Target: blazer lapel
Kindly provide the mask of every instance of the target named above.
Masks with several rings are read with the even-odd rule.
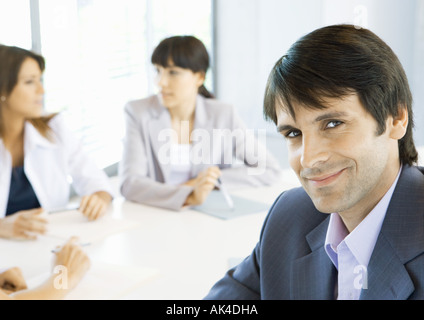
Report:
[[[198,94],[196,101],[195,117],[194,122],[193,131],[191,137],[192,144],[191,155],[191,163],[196,165],[192,165],[191,176],[196,177],[200,172],[205,170],[213,164],[211,160],[212,159],[213,131],[212,122],[209,114],[206,108],[204,98]]]
[[[153,115],[151,120],[148,126],[148,134],[154,157],[157,157],[157,162],[159,166],[160,173],[162,174],[162,177],[156,177],[160,180],[163,179],[163,182],[167,182],[170,173],[171,167],[171,162],[170,153],[173,137],[176,133],[172,131],[170,116],[165,107],[162,106],[158,103],[152,111]]]
[[[422,203],[423,177],[422,173],[415,167],[404,166],[402,172],[388,208],[383,225],[368,266],[368,289],[363,289],[361,295],[360,299],[407,299],[414,291],[414,285],[404,265],[409,262],[424,252],[424,237],[423,226],[424,224],[423,207],[418,205]]]
[[[291,295],[291,299],[310,300],[319,300],[323,299],[327,300],[334,299],[335,288],[337,276],[337,271],[325,251],[324,246],[325,239],[329,218],[327,218],[311,232],[307,236],[307,240],[312,252],[301,258],[292,262]]]
[[[414,285],[403,263],[402,263],[390,244],[384,236],[381,236],[376,244],[373,255],[370,261],[367,271],[367,289],[362,289],[360,299],[363,300],[405,300],[414,292]]]

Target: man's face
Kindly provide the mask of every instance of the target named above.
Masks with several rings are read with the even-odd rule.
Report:
[[[365,110],[356,94],[352,94],[341,99],[326,99],[326,109],[309,109],[295,103],[295,119],[289,114],[277,107],[277,120],[278,130],[286,139],[288,147],[290,165],[296,173],[301,183],[319,211],[327,213],[337,212],[355,216],[368,214],[388,190],[396,177],[400,167],[399,161],[397,140],[391,137],[393,118],[389,117],[386,122],[386,131],[381,135],[377,136],[377,121]]]

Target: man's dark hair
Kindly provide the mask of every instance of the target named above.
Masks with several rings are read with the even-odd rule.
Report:
[[[405,136],[399,142],[399,154],[401,163],[411,165],[417,162],[418,156],[413,139],[413,124],[412,97],[405,72],[398,58],[388,45],[371,31],[351,25],[336,25],[320,28],[306,35],[293,44],[285,56],[279,59],[272,70],[267,83],[264,101],[264,114],[266,119],[277,122],[276,108],[282,108],[295,118],[295,112],[293,102],[309,108],[326,108],[325,98],[341,98],[352,93],[356,93],[365,109],[371,114],[378,124],[378,135],[382,134],[386,128],[385,122],[390,115],[397,118],[400,108],[406,108],[408,112],[409,122]]]

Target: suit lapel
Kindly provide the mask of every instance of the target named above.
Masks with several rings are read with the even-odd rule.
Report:
[[[373,255],[370,261],[367,272],[368,276],[367,289],[362,289],[360,299],[363,300],[405,300],[414,292],[414,286],[405,267],[390,244],[384,236],[380,236],[378,241],[376,244]]]
[[[191,163],[196,164],[192,166],[191,175],[193,177],[197,176],[201,171],[205,170],[212,165],[212,161],[213,131],[212,123],[209,112],[206,109],[204,98],[198,94],[196,101],[195,117],[194,122],[193,131],[191,137],[192,140]]]
[[[337,276],[337,271],[325,251],[324,246],[325,239],[329,218],[326,218],[320,225],[307,235],[307,240],[312,252],[301,258],[292,262],[291,295],[291,299],[312,300],[318,300],[323,299],[327,300],[334,299],[335,288]]]
[[[171,168],[170,159],[170,153],[172,142],[172,136],[175,134],[172,129],[171,124],[170,116],[165,107],[161,106],[159,103],[152,109],[153,117],[149,123],[148,128],[150,141],[153,151],[153,156],[157,157],[157,162],[162,175],[162,177],[158,177],[158,180],[162,178],[164,182],[167,182],[168,180]]]
[[[417,168],[406,166],[403,169],[389,205],[383,225],[368,266],[368,289],[362,291],[360,299],[407,299],[414,291],[414,285],[404,265],[424,252],[424,234],[423,229],[424,223],[423,208],[418,205],[422,202],[422,192],[423,188],[422,175]]]
[[[337,273],[336,269],[327,255],[323,246],[321,248],[300,259],[294,261],[292,265],[292,274],[291,293],[292,299],[299,300],[330,300],[334,299],[335,288]]]

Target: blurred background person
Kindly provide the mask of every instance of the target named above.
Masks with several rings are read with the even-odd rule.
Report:
[[[42,75],[46,65],[43,57],[30,51],[17,47],[0,45],[0,237],[19,239],[34,239],[37,234],[44,233],[46,228],[46,221],[40,214],[45,210],[63,208],[67,205],[70,195],[69,175],[72,179],[72,184],[76,192],[82,197],[79,209],[88,219],[95,220],[104,214],[112,199],[112,189],[105,173],[97,167],[84,152],[81,144],[66,127],[63,118],[57,114],[43,115],[43,94]]]
[[[125,198],[131,201],[174,210],[179,210],[186,206],[201,205],[218,183],[218,177],[229,189],[233,187],[260,186],[272,184],[278,180],[280,171],[279,164],[254,135],[249,133],[244,123],[231,105],[220,102],[207,90],[204,84],[207,71],[209,67],[209,55],[203,43],[193,36],[174,36],[161,41],[152,54],[151,61],[157,72],[156,82],[159,89],[159,94],[142,99],[128,102],[125,107],[126,131],[125,135],[123,157],[120,163],[121,184],[120,191]],[[221,143],[221,139],[230,143]]]

